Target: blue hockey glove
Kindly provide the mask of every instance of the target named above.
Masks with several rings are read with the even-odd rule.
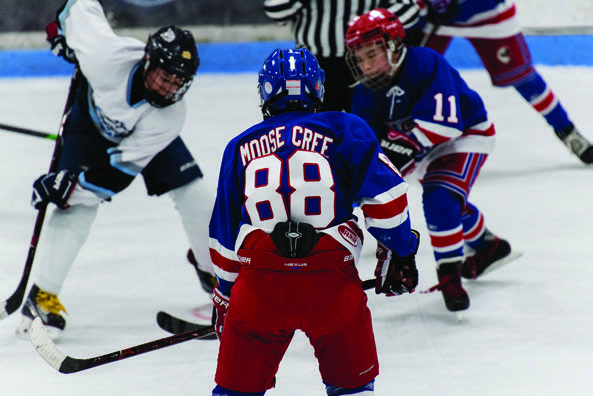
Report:
[[[395,296],[407,293],[413,293],[418,284],[418,272],[415,261],[415,256],[417,252],[420,240],[419,234],[416,230],[412,230],[412,233],[416,234],[417,240],[417,244],[415,250],[409,255],[405,257],[400,257],[382,244],[378,243],[376,254],[378,261],[375,271],[375,290],[376,294],[386,294],[386,296]]]
[[[46,205],[51,202],[55,204],[61,209],[66,209],[70,206],[67,202],[76,185],[77,179],[77,175],[67,171],[61,171],[55,174],[55,172],[43,175],[36,180],[33,185],[33,192],[31,202],[32,206],[36,209],[40,209],[44,205]]]
[[[68,62],[73,64],[77,63],[75,52],[66,44],[66,40],[64,36],[60,32],[57,24],[54,20],[46,26],[46,39],[50,44],[52,53],[53,53],[57,56],[61,57]]]
[[[214,291],[212,297],[213,304],[212,323],[215,329],[217,335],[219,339],[221,339],[225,320],[227,312],[229,308],[229,297],[223,294],[218,287]]]

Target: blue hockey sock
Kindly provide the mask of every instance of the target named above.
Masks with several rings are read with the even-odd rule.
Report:
[[[212,396],[263,396],[265,393],[265,391],[251,393],[253,392],[243,392],[230,390],[225,388],[218,385],[213,389],[212,394]]]
[[[514,86],[515,88],[526,101],[545,118],[548,124],[556,130],[561,130],[567,128],[571,123],[565,110],[556,97],[554,93],[540,75],[537,71],[527,80],[521,82]]]
[[[424,213],[426,220],[435,258],[437,263],[463,257],[463,239],[461,213],[461,197],[456,193],[449,189],[438,185],[424,188],[423,197]]]
[[[328,396],[349,395],[360,393],[368,391],[374,391],[374,380],[364,385],[356,388],[345,388],[331,385],[324,382],[326,387],[326,391]]]
[[[468,201],[465,210],[462,216],[462,220],[465,242],[470,247],[475,250],[479,250],[486,242],[484,238],[486,228],[484,224],[484,219],[482,214],[476,206],[469,202]]]

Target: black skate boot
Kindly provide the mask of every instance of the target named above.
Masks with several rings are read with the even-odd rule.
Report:
[[[34,284],[29,294],[21,311],[23,316],[20,324],[16,331],[17,335],[23,338],[28,338],[28,333],[29,325],[35,317],[40,317],[50,337],[56,339],[65,328],[66,322],[61,312],[66,313],[66,310],[56,295],[41,290],[38,286]]]
[[[458,261],[459,262],[447,263],[443,263],[438,267],[437,272],[439,283],[428,290],[428,292],[432,292],[438,290],[442,292],[446,307],[450,311],[454,312],[464,310],[468,308],[470,304],[469,296],[462,286],[460,270],[462,262]]]
[[[486,229],[484,237],[486,244],[472,255],[467,257],[462,267],[461,273],[464,278],[469,279],[475,279],[484,273],[493,269],[507,262],[506,259],[511,259],[511,245],[505,240],[499,238]]]
[[[556,134],[562,141],[574,154],[578,156],[581,161],[586,164],[593,164],[593,145],[577,131],[573,124],[571,124],[567,127],[560,130],[555,130]]]
[[[188,249],[187,258],[189,262],[193,266],[196,271],[200,281],[202,289],[207,293],[212,294],[217,284],[217,280],[215,276],[206,271],[202,270],[199,268],[197,260],[194,255],[192,249]]]

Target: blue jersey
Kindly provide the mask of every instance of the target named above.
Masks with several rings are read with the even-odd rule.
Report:
[[[308,223],[325,232],[356,218],[352,208],[359,204],[365,216],[365,225],[373,236],[401,256],[409,255],[416,245],[415,237],[411,234],[406,192],[408,186],[380,149],[378,142],[369,127],[357,116],[340,112],[290,112],[272,117],[250,128],[228,143],[222,159],[216,200],[210,224],[210,251],[217,275],[222,283],[234,282],[241,265],[236,253],[247,234],[258,229],[270,234],[276,223],[289,220]]]
[[[474,135],[494,136],[494,128],[488,120],[486,109],[480,96],[467,85],[457,70],[452,67],[443,56],[431,49],[419,47],[411,47],[406,49],[404,61],[392,84],[380,90],[374,91],[362,85],[357,86],[353,95],[352,112],[366,121],[379,139],[390,130],[406,133],[416,141],[423,150],[418,156],[421,157],[438,145],[462,137]]]

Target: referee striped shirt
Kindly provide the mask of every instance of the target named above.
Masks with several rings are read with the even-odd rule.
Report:
[[[385,8],[394,13],[400,20],[406,29],[419,21],[419,12],[414,0],[264,0],[264,9],[266,16],[275,21],[292,24],[292,30],[297,46],[308,48],[315,56],[328,57],[343,57],[345,53],[344,37],[349,23],[355,16],[364,14],[375,8]]]

